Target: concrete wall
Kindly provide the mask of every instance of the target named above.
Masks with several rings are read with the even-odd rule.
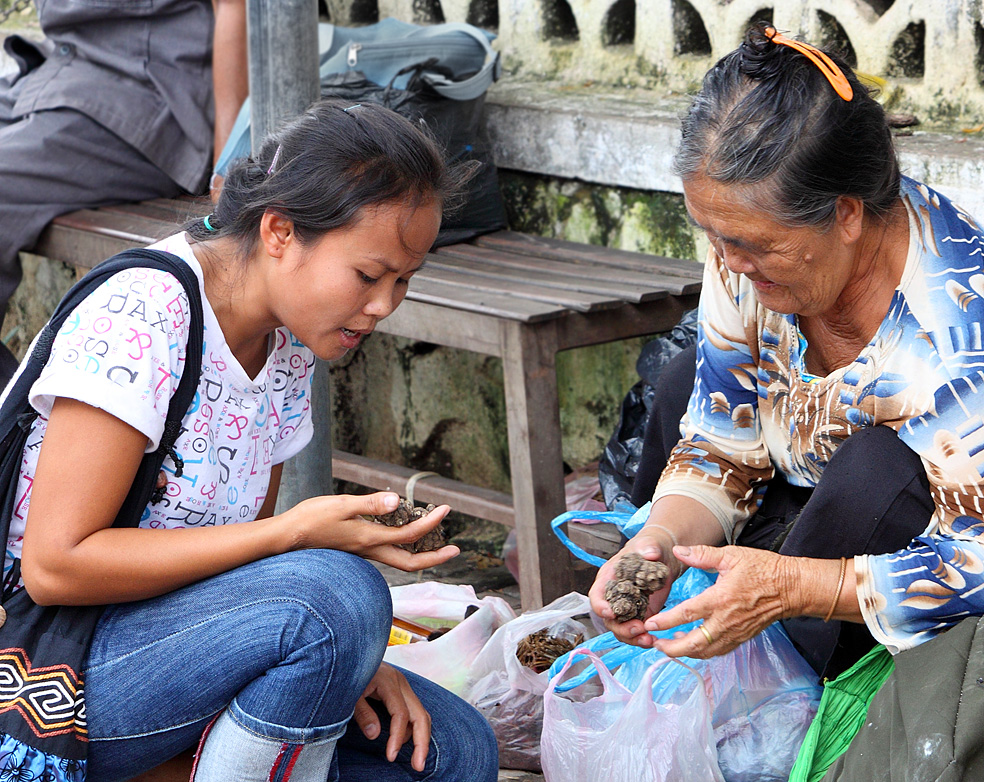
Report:
[[[984,37],[980,0],[327,0],[332,19],[340,24],[392,16],[415,22],[467,21],[496,31],[507,71],[512,75],[555,79],[565,83],[655,87],[686,92],[716,59],[736,47],[749,23],[764,18],[783,30],[840,51],[862,71],[888,79],[886,98],[894,108],[919,111],[925,121],[944,123],[977,117],[984,106]]]

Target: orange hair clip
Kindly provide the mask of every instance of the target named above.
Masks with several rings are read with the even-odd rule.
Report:
[[[853,99],[853,89],[841,69],[823,52],[812,45],[789,38],[777,32],[775,28],[770,26],[765,28],[763,32],[774,44],[787,46],[801,53],[813,62],[829,82],[839,97],[848,102]]]

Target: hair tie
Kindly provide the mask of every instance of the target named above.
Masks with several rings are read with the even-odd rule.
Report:
[[[270,165],[265,175],[269,176],[273,173],[282,151],[282,145],[278,145]]]
[[[822,74],[829,82],[839,97],[848,102],[853,99],[853,90],[848,80],[840,68],[823,52],[812,45],[789,38],[777,32],[774,27],[768,26],[763,31],[764,35],[775,44],[787,46],[804,55],[816,65]]]
[[[203,223],[206,230],[210,232],[214,232],[218,229],[211,224],[210,219],[213,215],[209,214],[203,218]]]

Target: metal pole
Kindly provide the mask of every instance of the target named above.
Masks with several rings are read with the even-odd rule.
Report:
[[[285,119],[301,113],[319,97],[318,64],[318,27],[317,0],[247,0],[249,47],[249,77],[251,101],[251,139],[254,152],[264,137]]]
[[[263,138],[283,121],[302,112],[319,97],[318,58],[318,23],[317,0],[247,0],[249,76],[251,103],[251,144],[254,152],[258,150]],[[311,404],[314,421],[314,439],[303,451],[285,464],[277,508],[278,513],[309,497],[332,493],[331,464],[331,417],[329,372],[327,363],[318,360],[314,369]]]

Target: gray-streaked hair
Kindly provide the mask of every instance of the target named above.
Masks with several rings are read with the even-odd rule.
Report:
[[[766,195],[767,203],[757,205],[769,211],[774,220],[789,226],[828,226],[833,219],[837,197],[849,196],[861,199],[867,213],[879,216],[889,211],[899,196],[900,176],[898,160],[884,111],[847,65],[834,55],[830,55],[847,77],[855,94],[850,102],[839,97],[815,64],[794,49],[774,43],[764,33],[764,23],[750,28],[741,47],[725,56],[709,71],[682,124],[682,141],[674,160],[674,171],[685,181],[702,175],[728,185],[755,185],[756,196]]]

